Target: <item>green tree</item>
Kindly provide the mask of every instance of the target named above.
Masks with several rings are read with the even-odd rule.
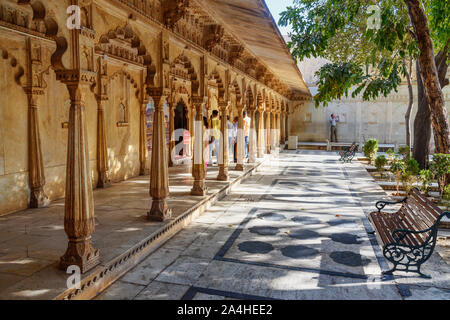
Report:
[[[293,30],[289,44],[292,49],[293,56],[298,59],[321,56],[330,59],[331,63],[325,65],[316,73],[319,77],[317,94],[314,98],[317,107],[321,104],[326,105],[332,100],[351,95],[355,96],[361,93],[364,100],[370,100],[397,90],[403,76],[408,80],[410,99],[408,111],[405,117],[409,129],[409,116],[412,105],[411,65],[414,58],[419,57],[420,76],[426,79],[423,92],[432,106],[431,111],[437,150],[448,153],[449,138],[446,111],[443,107],[442,93],[439,86],[436,87],[436,75],[429,71],[434,63],[423,51],[429,51],[430,37],[424,36],[423,23],[430,17],[432,34],[445,49],[448,38],[450,6],[446,5],[444,0],[425,0],[426,14],[413,10],[418,0],[380,0],[376,1],[332,0],[294,0],[294,5],[286,9],[281,15],[279,23],[283,25],[291,25]],[[368,12],[369,6],[375,4],[380,8],[381,18],[380,29],[366,29],[366,21],[374,12]],[[439,17],[448,17],[443,21],[437,21]],[[406,145],[410,145],[409,137]],[[418,149],[424,149],[423,145]]]
[[[434,176],[431,170],[425,169],[424,169],[419,172],[419,180],[421,183],[421,189],[423,193],[427,196],[429,195],[429,187],[434,178]]]
[[[440,190],[440,199],[441,201],[443,196],[445,187],[447,186],[449,182],[447,179],[450,172],[450,154],[436,154],[433,156],[433,160],[430,165],[431,170],[438,181],[439,186]]]
[[[387,163],[387,158],[383,155],[379,155],[375,160],[375,165],[377,169],[377,170],[380,174],[381,178],[383,175],[384,167]]]
[[[371,165],[376,157],[378,149],[378,143],[377,139],[369,139],[365,144],[363,147],[363,152],[366,158],[367,157],[369,160],[369,162]]]
[[[402,158],[396,157],[392,162],[390,167],[390,171],[394,174],[396,182],[396,190],[397,192],[396,194],[398,197],[399,193],[399,183],[401,179],[402,173],[405,168],[405,163]]]

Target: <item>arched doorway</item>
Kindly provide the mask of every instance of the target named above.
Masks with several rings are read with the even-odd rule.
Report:
[[[174,129],[176,133],[175,136],[176,141],[175,142],[175,146],[176,150],[179,150],[176,155],[182,158],[186,157],[187,155],[189,141],[184,141],[186,137],[185,136],[185,131],[188,131],[188,125],[187,110],[186,106],[183,101],[179,101],[176,106],[174,112]],[[183,144],[187,144],[183,148]]]

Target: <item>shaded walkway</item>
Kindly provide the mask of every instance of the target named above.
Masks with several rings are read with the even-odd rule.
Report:
[[[101,284],[92,286],[94,291],[111,281],[118,273],[122,272],[141,255],[146,255],[154,241],[159,241],[164,237],[170,237],[188,222],[191,214],[198,214],[228,192],[230,182],[221,182],[214,180],[218,173],[217,167],[209,168],[206,182],[209,190],[206,197],[190,196],[193,181],[189,166],[170,168],[170,195],[167,202],[173,210],[173,219],[163,223],[147,221],[146,216],[151,204],[149,193],[149,176],[143,176],[115,184],[108,188],[94,190],[96,229],[93,235],[93,246],[100,250],[101,265],[83,276],[83,279],[90,277],[104,278]],[[67,247],[67,237],[64,230],[64,200],[54,201],[49,208],[29,209],[0,217],[0,299],[52,299],[67,290],[66,282],[68,274],[58,269],[59,257],[63,255]],[[234,184],[253,171],[254,166],[248,165],[245,172],[234,171],[230,166],[230,181]],[[185,219],[180,223],[176,223],[180,218]],[[170,224],[175,225],[163,231]],[[108,272],[101,270],[106,267]]]
[[[430,298],[449,299],[450,270],[436,252],[426,268],[435,278],[430,282],[412,275],[399,274],[394,278],[381,276],[381,271],[387,267],[374,237],[367,234],[370,229],[365,214],[374,208],[374,201],[387,196],[358,162],[342,165],[335,153],[301,150],[281,154],[278,161],[273,161],[238,187],[232,193],[217,203],[207,212],[101,294],[97,299],[374,299]],[[441,274],[432,273],[435,269],[441,270]]]

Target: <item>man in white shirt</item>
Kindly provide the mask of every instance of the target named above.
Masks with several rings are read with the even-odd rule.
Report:
[[[337,122],[339,122],[339,116],[335,116],[334,114],[331,114],[329,122],[330,122],[331,126],[330,138],[330,142],[337,142],[337,130],[336,125],[337,127]]]

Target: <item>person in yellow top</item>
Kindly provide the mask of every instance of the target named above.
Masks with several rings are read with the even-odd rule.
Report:
[[[209,165],[212,166],[213,162],[212,157],[212,153],[214,147],[216,158],[217,156],[217,161],[218,163],[219,144],[221,132],[220,133],[221,127],[219,115],[219,114],[218,110],[213,110],[209,126],[212,131],[211,138],[211,144],[212,144],[209,149],[210,149]]]

